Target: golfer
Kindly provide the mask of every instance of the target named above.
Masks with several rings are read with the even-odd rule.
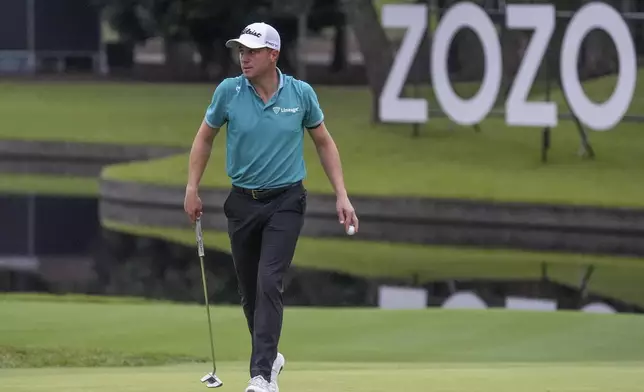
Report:
[[[283,279],[291,263],[303,223],[308,193],[303,184],[306,172],[303,154],[304,128],[308,131],[316,147],[320,161],[337,198],[336,207],[339,221],[347,231],[352,224],[358,232],[359,222],[345,188],[338,150],[324,123],[324,117],[315,92],[308,83],[282,73],[277,66],[281,42],[278,32],[266,23],[254,23],[244,28],[239,37],[228,41],[225,45],[238,51],[242,75],[226,78],[217,86],[193,143],[189,160],[189,171],[184,204],[185,211],[193,222],[202,214],[202,204],[197,190],[209,159],[214,139],[222,126],[226,123],[226,170],[233,184],[223,206],[228,223],[228,230],[242,305],[251,335],[252,351],[250,362],[250,380],[246,392],[261,392],[278,391],[277,377],[286,362],[278,350],[283,318]]]

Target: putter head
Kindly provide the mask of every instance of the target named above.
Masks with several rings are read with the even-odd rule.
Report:
[[[201,378],[201,382],[203,383],[205,382],[207,387],[210,388],[217,388],[223,386],[223,382],[218,378],[214,372],[212,372],[207,374]]]

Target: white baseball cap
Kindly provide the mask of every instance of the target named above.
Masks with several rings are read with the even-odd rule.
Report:
[[[276,29],[266,23],[260,22],[247,25],[242,31],[239,38],[231,39],[226,42],[226,47],[230,48],[240,44],[252,49],[257,49],[266,47],[271,49],[280,50],[281,44],[280,36]]]

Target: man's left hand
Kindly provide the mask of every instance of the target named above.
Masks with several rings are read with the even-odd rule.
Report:
[[[345,232],[349,230],[349,226],[353,225],[355,229],[355,233],[357,233],[359,228],[359,224],[357,216],[353,207],[348,197],[338,197],[336,205],[336,208],[340,224],[343,224],[345,227]]]

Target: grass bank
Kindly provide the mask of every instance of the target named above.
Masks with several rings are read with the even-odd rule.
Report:
[[[432,309],[408,311],[385,311],[377,309],[335,309],[287,308],[280,349],[293,362],[432,363],[463,363],[498,364],[513,363],[644,361],[644,318],[636,315],[603,315],[574,312],[543,313],[500,310],[468,311]],[[0,296],[0,346],[32,350],[83,352],[98,350],[127,357],[146,356],[210,359],[205,309],[201,306],[160,303],[108,303],[29,301]],[[217,358],[221,361],[246,361],[250,347],[250,340],[241,309],[237,307],[212,307],[213,327]]]
[[[548,313],[495,310],[489,311],[438,310],[390,311],[367,309],[317,309],[287,308],[280,349],[287,357],[287,366],[279,379],[280,389],[314,392],[351,390],[357,392],[390,392],[392,387],[413,390],[428,384],[434,390],[486,392],[567,392],[642,391],[644,355],[644,317],[631,315],[604,315],[564,312]],[[56,392],[158,391],[163,392],[204,390],[199,378],[211,369],[204,307],[127,299],[66,296],[58,303],[59,297],[0,295],[0,347],[29,354],[18,367],[6,368],[0,359],[0,392],[25,392],[43,389]],[[243,390],[248,379],[249,338],[241,310],[236,307],[212,307],[218,372],[227,389]],[[62,362],[50,352],[66,356],[99,352],[114,355],[101,362]],[[186,363],[156,365],[152,358],[164,358]],[[119,358],[138,358],[147,361],[148,367],[136,361],[113,362]]]
[[[585,268],[590,265],[596,266],[588,287],[590,292],[617,298],[644,306],[644,258],[594,256],[544,252],[535,252],[501,249],[488,249],[442,246],[430,246],[362,241],[356,238],[346,239],[324,239],[301,237],[293,261],[294,265],[307,268],[341,272],[361,277],[374,278],[392,277],[412,281],[416,279],[420,282],[437,281],[448,279],[540,279],[543,263],[547,264],[549,279],[578,288]],[[194,232],[190,230],[128,225],[115,222],[104,222],[105,226],[111,229],[136,235],[163,239],[191,246],[195,244]],[[226,233],[207,231],[203,234],[205,245],[228,252],[231,248]]]
[[[333,87],[317,87],[319,98],[327,117],[327,123],[341,150],[348,187],[352,194],[408,195],[581,204],[644,206],[644,183],[632,180],[639,177],[644,163],[644,135],[637,124],[622,123],[611,132],[590,132],[590,139],[597,153],[595,161],[586,161],[577,156],[579,137],[572,121],[563,121],[553,130],[550,162],[545,165],[540,162],[540,133],[538,129],[506,127],[502,119],[486,119],[482,125],[483,132],[477,134],[470,128],[450,128],[450,122],[443,118],[432,118],[423,126],[419,138],[411,137],[411,127],[403,125],[374,125],[370,123],[370,94],[365,88]],[[180,146],[189,147],[214,89],[214,85],[88,83],[20,83],[2,82],[0,86],[0,138],[8,138]],[[186,177],[187,155],[181,155],[156,161],[112,166],[105,170],[104,177],[183,186]],[[331,188],[317,159],[312,142],[307,139],[305,153],[308,164],[307,185],[312,192],[330,192]],[[204,180],[204,186],[220,186],[229,184],[224,169],[224,138],[222,134],[216,141],[211,162]],[[593,99],[601,101],[614,89],[614,76],[587,82],[584,88]],[[640,82],[629,113],[644,113]],[[457,87],[463,96],[470,96],[478,85],[464,84]],[[553,97],[561,111],[568,111],[560,93],[554,92]],[[431,91],[424,89],[423,94],[431,97]],[[430,105],[437,107],[433,97]]]
[[[572,122],[563,121],[553,130],[550,163],[540,163],[540,132],[536,129],[506,127],[501,119],[487,119],[482,125],[483,132],[477,134],[470,128],[451,128],[448,119],[433,118],[423,126],[419,137],[411,137],[411,127],[400,125],[374,125],[370,123],[370,94],[363,88],[319,87],[317,91],[331,131],[341,150],[345,175],[350,194],[449,197],[510,201],[644,207],[644,182],[639,181],[644,165],[644,134],[637,124],[623,123],[610,132],[590,132],[590,139],[597,153],[595,161],[582,160],[577,154],[580,139]],[[5,83],[0,83],[0,137],[28,139],[189,146],[214,88],[210,85],[89,83]],[[536,275],[541,262],[562,266],[563,272],[552,271],[554,278],[577,286],[581,265],[596,263],[597,258],[571,255],[405,246],[341,241],[331,242],[306,239],[298,251],[298,262],[309,267],[339,270],[364,275],[410,276],[416,274],[425,279],[459,276],[468,277],[486,276],[516,278]],[[600,263],[590,287],[593,291],[642,304],[644,300],[640,259],[611,258]],[[187,175],[187,158],[186,154],[154,161],[110,166],[103,173],[104,178],[183,186]],[[34,181],[7,177],[5,189],[48,191],[73,193],[80,189],[96,189],[69,179],[63,181],[38,178]],[[224,169],[224,134],[216,140],[210,164],[204,177],[204,186],[228,186]],[[305,150],[309,173],[306,185],[311,192],[329,193],[331,189],[316,156],[312,142],[307,140]],[[192,232],[127,226],[106,222],[110,227],[143,235],[153,235],[180,242],[192,241]],[[585,91],[599,102],[613,92],[614,78],[608,77],[585,83]],[[640,81],[629,114],[644,113],[643,87]],[[227,249],[225,238],[214,233],[210,245]],[[552,93],[560,111],[567,111],[560,93]],[[470,96],[474,85],[459,85],[459,89],[464,96]]]

